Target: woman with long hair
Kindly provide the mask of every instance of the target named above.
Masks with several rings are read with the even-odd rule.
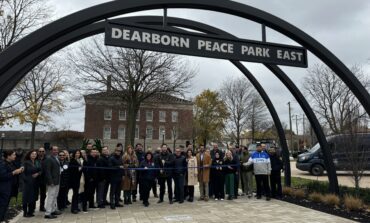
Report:
[[[187,170],[185,180],[185,194],[189,196],[188,200],[189,202],[193,202],[194,198],[194,187],[198,182],[198,177],[197,160],[195,156],[193,156],[193,154],[192,149],[188,149],[186,153]]]
[[[81,151],[78,149],[73,152],[71,157],[69,169],[70,173],[70,187],[72,188],[73,194],[72,198],[71,211],[73,214],[77,214],[80,210],[78,207],[79,196],[79,192],[81,180],[82,170],[83,160],[81,156]]]
[[[23,183],[22,203],[23,209],[23,216],[26,217],[33,217],[36,205],[36,201],[38,198],[38,184],[37,186],[38,181],[37,179],[41,174],[42,168],[40,163],[38,159],[37,158],[37,151],[35,150],[31,150],[25,155],[23,166],[24,166]]]
[[[131,198],[132,192],[132,191],[136,189],[136,185],[137,181],[136,176],[136,171],[129,168],[137,168],[139,164],[138,165],[138,160],[132,146],[130,145],[129,145],[123,157],[123,165],[125,169],[124,179],[123,180],[124,200],[124,204],[132,204]]]
[[[16,176],[22,173],[24,169],[23,167],[16,169],[14,162],[16,158],[16,155],[14,150],[6,150],[3,154],[4,159],[0,159],[0,222],[3,222],[5,220],[5,216],[9,205],[12,189],[13,181],[15,181]]]
[[[229,149],[226,153],[224,160],[225,170],[225,178],[226,190],[226,194],[228,194],[228,200],[232,200],[234,196],[234,177],[235,173],[237,170],[237,164],[233,157],[232,153]]]

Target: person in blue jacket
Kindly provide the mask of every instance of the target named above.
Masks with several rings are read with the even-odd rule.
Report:
[[[12,188],[13,181],[15,180],[16,176],[22,173],[24,169],[25,168],[21,167],[17,169],[13,163],[16,157],[14,150],[7,150],[5,151],[4,152],[4,160],[0,160],[0,222],[6,221],[5,220],[5,216],[9,205]]]
[[[140,197],[142,198],[144,207],[148,207],[149,206],[149,202],[148,202],[150,191],[155,180],[157,175],[158,170],[153,158],[153,154],[149,151],[145,153],[145,159],[141,162],[139,167],[144,169],[139,171],[139,175],[140,173],[140,185],[141,183]]]

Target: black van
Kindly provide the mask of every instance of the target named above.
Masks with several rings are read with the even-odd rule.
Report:
[[[351,170],[353,165],[350,163],[358,162],[358,167],[366,170],[370,170],[370,133],[358,133],[353,135],[345,134],[335,135],[327,137],[327,140],[332,153],[333,159],[334,164],[337,170]],[[296,164],[297,169],[304,171],[309,171],[313,175],[318,176],[322,175],[325,169],[325,165],[319,143],[318,143],[306,152],[299,155]]]

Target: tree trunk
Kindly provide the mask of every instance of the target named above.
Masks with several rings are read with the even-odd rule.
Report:
[[[128,102],[127,107],[127,129],[125,135],[125,146],[124,150],[126,149],[128,145],[134,146],[135,140],[136,119],[136,118],[139,108],[139,106],[132,102]]]
[[[31,151],[32,149],[36,149],[34,147],[35,142],[34,144],[35,138],[35,131],[37,123],[35,122],[34,122],[30,125],[32,125],[31,136],[31,140],[30,147]]]

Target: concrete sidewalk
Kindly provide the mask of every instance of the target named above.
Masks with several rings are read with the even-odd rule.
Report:
[[[232,201],[218,201],[210,200],[209,202],[197,201],[190,203],[186,201],[182,204],[177,203],[170,205],[167,200],[161,204],[157,204],[157,199],[152,197],[150,200],[150,207],[144,207],[141,202],[137,202],[132,205],[126,206],[112,210],[108,207],[104,209],[89,210],[87,213],[71,214],[69,209],[57,218],[52,220],[44,219],[44,213],[36,212],[36,216],[32,218],[23,218],[22,213],[12,220],[12,222],[27,223],[41,222],[66,223],[141,223],[182,222],[197,222],[201,223],[216,222],[228,223],[229,222],[256,222],[260,223],[271,222],[277,223],[298,222],[316,222],[331,223],[352,222],[352,221],[334,216],[281,201],[272,199],[271,201],[259,200],[254,198],[249,199],[244,196]]]

